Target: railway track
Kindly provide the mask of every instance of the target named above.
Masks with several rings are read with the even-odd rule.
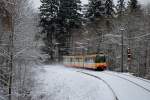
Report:
[[[135,78],[141,80],[145,82],[150,83],[150,81],[147,80],[142,78],[131,75],[123,74],[122,75]],[[119,72],[119,74],[120,74],[120,73]]]
[[[115,99],[115,100],[119,100],[116,94],[113,89],[108,83],[109,82],[107,82],[103,79],[97,76],[86,72],[78,71],[77,72],[90,76],[102,81],[102,82],[106,84],[107,86],[111,91]]]
[[[128,79],[115,74],[107,72],[102,72],[102,73],[113,76],[123,79],[139,87],[150,93],[150,90],[141,85],[140,85],[137,83]],[[147,82],[147,81],[146,80],[146,82]]]

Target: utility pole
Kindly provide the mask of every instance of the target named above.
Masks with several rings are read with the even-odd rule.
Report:
[[[123,41],[123,37],[124,39],[123,34],[124,28],[123,27],[120,29],[121,33],[121,46],[122,44],[121,49],[121,72],[123,72],[123,62],[124,64],[123,59],[123,43],[124,45]],[[123,20],[123,6],[124,0],[120,0],[120,16],[122,22]]]
[[[123,59],[124,61],[123,56],[123,49],[124,45],[123,47],[124,43],[123,39],[124,39],[123,33],[124,29],[122,28],[120,29],[121,33],[121,72],[123,72],[123,63],[124,65]]]

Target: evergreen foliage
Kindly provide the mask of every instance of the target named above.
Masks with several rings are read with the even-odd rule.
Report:
[[[57,18],[59,6],[58,0],[41,0],[42,4],[40,8],[39,7],[40,11],[40,25],[42,28],[42,29],[41,33],[44,34],[43,38],[45,45],[45,47],[43,47],[43,51],[46,53],[48,53],[50,57],[49,60],[53,60],[54,59],[53,54],[54,53],[53,50],[55,48],[53,48],[55,44],[54,43],[55,29],[56,31]]]
[[[105,17],[107,18],[106,21],[106,25],[109,31],[110,28],[111,30],[111,24],[110,19],[113,18],[114,14],[114,9],[113,0],[106,0],[105,5]]]
[[[74,28],[78,28],[80,27],[82,22],[81,17],[81,9],[80,0],[41,0],[42,4],[40,8],[40,25],[42,28],[42,32],[40,33],[44,34],[43,37],[44,35],[43,41],[44,39],[45,46],[43,49],[44,52],[48,54],[49,54],[51,62],[52,60],[53,62],[55,54],[54,56],[54,54],[56,50],[54,50],[57,45],[58,47],[59,55],[61,56],[69,53],[68,51],[71,39],[70,40],[72,33],[71,35],[71,30]],[[56,44],[59,43],[59,45]]]
[[[130,0],[128,3],[128,9],[129,9],[131,13],[136,12],[140,10],[140,5],[139,5],[137,0]]]
[[[81,4],[80,0],[60,0],[60,7],[59,5],[60,9],[58,15],[59,24],[60,24],[61,33],[63,33],[59,39],[58,41],[61,43],[60,52],[61,55],[65,54],[69,54],[69,51],[71,51],[70,45],[71,41],[72,34],[71,33],[72,29],[77,28],[79,28],[81,25],[82,20],[81,19],[82,15],[81,14],[81,7],[80,3]]]
[[[62,26],[65,26],[67,28],[74,28],[79,27],[79,26],[81,23],[81,16],[80,11],[81,13],[81,7],[80,2],[81,4],[80,0],[60,0],[60,4],[59,6],[60,8],[58,16],[59,20],[62,21]]]
[[[117,5],[117,11],[119,16],[123,14],[124,13],[126,9],[124,0],[118,0]]]
[[[81,12],[81,4],[80,0],[41,0],[42,4],[40,8],[40,25],[42,28],[42,34],[45,45],[44,49],[43,49],[45,53],[49,54],[51,62],[56,56],[56,51],[60,59],[63,55],[67,55],[71,53],[76,54],[81,52],[80,50],[75,50],[76,46],[77,48],[76,41],[83,43],[83,47],[88,50],[88,53],[103,51],[109,52],[110,60],[112,63],[110,67],[112,69],[119,71],[121,59],[120,61],[120,55],[121,49],[119,49],[121,45],[121,41],[120,34],[125,37],[121,40],[123,40],[125,44],[123,47],[124,69],[134,73],[137,73],[138,66],[141,64],[141,66],[145,66],[145,71],[148,64],[149,56],[143,56],[148,54],[149,54],[148,49],[149,51],[148,44],[149,40],[142,40],[148,38],[147,35],[142,35],[149,32],[149,19],[148,21],[149,16],[147,10],[143,14],[144,10],[141,9],[139,3],[138,5],[138,0],[131,0],[127,3],[123,0],[118,0],[117,6],[113,6],[113,0],[89,0],[89,4],[84,6],[85,10],[84,8]],[[127,58],[126,51],[128,47],[129,47],[134,55],[130,65]],[[87,23],[81,24],[83,23],[82,18],[83,18],[82,13],[84,14],[85,20]],[[138,38],[138,42],[136,36],[140,36],[141,40]],[[82,27],[81,30],[73,30]],[[144,59],[139,60],[142,55]],[[124,31],[119,30],[124,27]],[[72,37],[79,35],[82,37]],[[83,53],[87,51],[82,50]],[[119,16],[113,16],[117,14]],[[76,35],[77,31],[79,34]]]
[[[102,0],[90,0],[89,3],[89,8],[87,12],[87,17],[91,19],[97,18],[104,17],[105,13],[105,2]]]
[[[113,7],[114,7],[113,2],[112,0],[106,0],[105,5],[105,16],[108,17],[113,17],[114,10]]]

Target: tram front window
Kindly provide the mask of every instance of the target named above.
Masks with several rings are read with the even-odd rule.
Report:
[[[95,63],[102,63],[106,62],[106,57],[103,55],[97,55],[95,59]]]

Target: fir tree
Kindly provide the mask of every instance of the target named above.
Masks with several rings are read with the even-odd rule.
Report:
[[[72,29],[70,28],[76,28],[80,26],[81,22],[81,16],[80,11],[81,13],[81,7],[80,2],[81,4],[80,0],[60,0],[60,8],[58,16],[60,21],[62,22],[61,24],[63,27],[64,25],[66,29],[68,28]]]
[[[113,9],[113,1],[111,0],[106,0],[105,5],[105,13],[106,17],[113,17],[114,10]]]
[[[110,30],[111,28],[111,20],[109,19],[112,19],[114,15],[114,8],[113,1],[111,0],[106,0],[105,3],[105,14],[106,22],[107,30]]]
[[[44,52],[48,54],[49,54],[50,58],[49,58],[52,62],[54,58],[53,56],[54,42],[53,42],[55,38],[56,22],[57,22],[58,6],[59,8],[58,0],[41,0],[42,4],[39,9],[40,9],[40,25],[42,28],[41,34],[42,33],[44,37],[43,39],[45,44],[45,47],[43,49]]]
[[[81,19],[82,15],[80,14],[81,10],[81,5],[79,4],[81,4],[80,0],[60,0],[60,8],[58,16],[60,27],[62,35],[61,36],[59,39],[59,42],[61,42],[60,48],[65,48],[60,51],[61,55],[65,54],[69,54],[70,48],[71,38],[72,34],[71,33],[72,29],[81,27],[81,23],[82,21]]]
[[[79,28],[81,25],[81,13],[80,15],[81,9],[80,0],[41,0],[42,4],[40,8],[40,25],[42,28],[42,32],[40,33],[44,34],[43,37],[44,35],[43,41],[44,39],[45,46],[43,50],[50,55],[50,60],[53,61],[54,59],[54,51],[57,42],[59,43],[58,47],[59,51],[59,55],[61,56],[65,54],[68,54],[69,51],[66,49],[71,49],[69,48],[71,36],[71,30],[74,28]]]
[[[128,3],[128,9],[129,9],[131,13],[136,12],[140,10],[140,5],[139,5],[137,0],[130,0]]]
[[[111,0],[90,0],[89,4],[89,8],[87,12],[87,16],[89,19],[102,18],[102,19],[105,18],[112,17],[114,13],[113,6],[114,8],[113,1]]]
[[[117,9],[118,14],[119,16],[123,15],[123,12],[124,14],[126,7],[125,9],[125,4],[124,0],[118,0]]]
[[[89,8],[87,12],[87,16],[89,19],[93,19],[97,18],[104,17],[105,13],[105,4],[103,0],[90,0],[89,3]]]

